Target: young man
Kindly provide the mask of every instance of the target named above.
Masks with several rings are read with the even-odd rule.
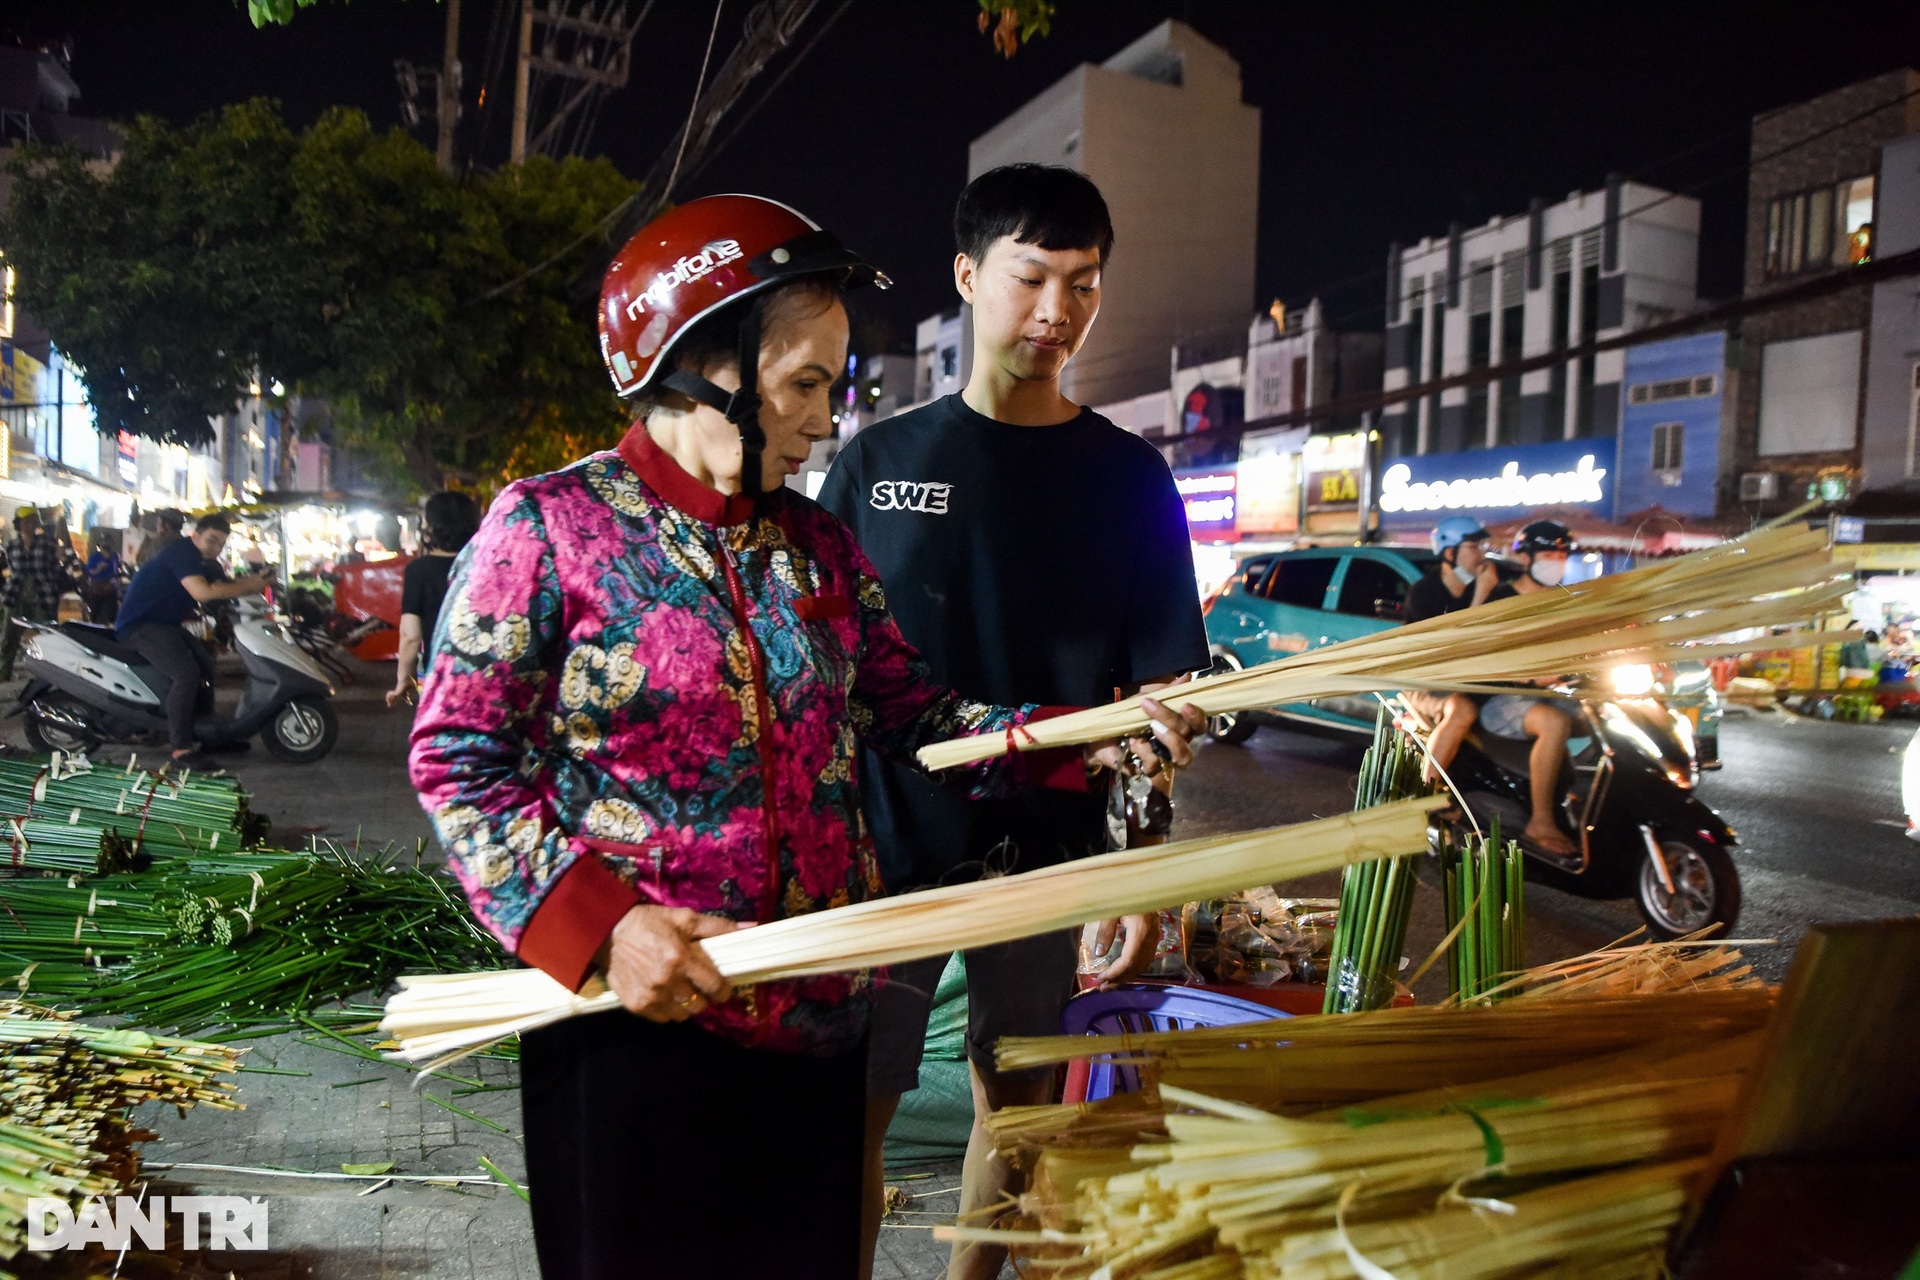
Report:
[[[934,678],[971,697],[1079,706],[1111,702],[1116,690],[1149,690],[1209,663],[1182,503],[1158,451],[1062,394],[1059,375],[1087,337],[1099,308],[1102,272],[1114,239],[1105,202],[1092,182],[1072,170],[1017,164],[987,173],[968,186],[956,209],[955,287],[973,312],[973,368],[965,391],[860,432],[837,457],[819,500],[849,525],[877,568],[901,630],[928,660]],[[865,811],[887,887],[894,892],[1051,865],[1105,849],[1104,777],[1079,794],[1035,787],[1016,798],[968,804],[930,779],[868,753],[861,762]],[[975,1124],[963,1176],[962,1211],[990,1206],[1017,1185],[986,1139],[983,1118],[1001,1106],[1046,1101],[1051,1072],[998,1073],[992,1047],[1004,1035],[1054,1033],[1073,986],[1077,944],[1072,934],[1057,934],[966,953]],[[880,1142],[901,1094],[915,1088],[930,1002],[946,956],[894,968],[875,1009],[868,1082],[870,1199],[879,1195]],[[1130,972],[1152,958],[1151,918],[1125,921],[1126,942],[1108,977]],[[956,1248],[951,1276],[997,1276],[1002,1249]],[[1204,724],[1197,712],[1155,728],[1184,757],[1184,740]],[[878,1203],[869,1206],[869,1245],[878,1232]]]
[[[1470,517],[1448,517],[1436,526],[1429,541],[1440,561],[1413,586],[1408,597],[1407,622],[1417,622],[1482,603],[1498,584],[1498,574],[1487,555],[1489,533]],[[1434,725],[1428,741],[1426,774],[1430,780],[1448,768],[1478,714],[1478,704],[1468,695],[1409,691],[1401,696]]]
[[[194,734],[195,714],[202,695],[211,688],[215,675],[214,658],[202,642],[182,627],[200,604],[263,592],[270,583],[262,575],[210,583],[208,563],[217,563],[230,534],[230,522],[217,511],[197,520],[195,534],[172,541],[135,573],[116,617],[116,635],[171,680],[165,703],[173,762],[180,767],[218,768],[218,764],[197,749]]]
[[[1546,853],[1565,856],[1578,852],[1570,838],[1561,831],[1554,817],[1554,797],[1562,760],[1574,723],[1573,704],[1563,698],[1496,694],[1481,709],[1478,722],[1485,731],[1510,739],[1532,738],[1529,761],[1532,812],[1522,838]],[[1511,550],[1524,572],[1511,583],[1502,583],[1489,593],[1489,601],[1550,590],[1562,583],[1570,554],[1578,548],[1570,530],[1554,521],[1532,521],[1516,535]]]

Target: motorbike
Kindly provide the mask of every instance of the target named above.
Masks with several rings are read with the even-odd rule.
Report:
[[[21,650],[26,681],[9,715],[24,715],[25,737],[36,751],[88,754],[105,743],[166,744],[165,696],[172,682],[132,648],[118,642],[112,629],[79,622],[44,623],[14,620],[30,632]],[[312,763],[325,757],[338,741],[339,721],[329,700],[336,692],[326,673],[270,618],[240,615],[232,620],[232,642],[247,676],[242,696],[231,718],[215,716],[211,689],[203,691],[194,727],[197,738],[209,748],[240,743],[259,735],[271,754],[290,763]]]
[[[1577,703],[1579,720],[1561,763],[1555,821],[1576,847],[1572,856],[1558,856],[1522,842],[1529,878],[1587,899],[1632,898],[1651,933],[1670,940],[1717,924],[1719,936],[1729,936],[1741,908],[1741,883],[1731,852],[1737,843],[1736,831],[1694,793],[1700,766],[1690,718],[1652,698],[1621,698],[1575,684],[1560,690]],[[1486,832],[1496,819],[1504,838],[1518,838],[1530,815],[1530,741],[1500,738],[1475,728],[1448,771],[1466,810],[1443,811],[1432,834],[1436,853],[1442,838],[1461,839],[1475,824]]]

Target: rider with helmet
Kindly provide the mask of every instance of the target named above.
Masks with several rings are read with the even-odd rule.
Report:
[[[1483,603],[1498,583],[1498,574],[1487,553],[1490,534],[1472,517],[1458,516],[1443,519],[1432,531],[1430,546],[1440,561],[1410,589],[1407,609],[1409,622],[1417,622]],[[1479,713],[1478,702],[1467,694],[1407,690],[1401,697],[1432,724],[1424,772],[1430,780],[1448,768]]]
[[[889,614],[879,580],[840,522],[782,482],[831,431],[831,389],[846,364],[849,325],[841,291],[885,278],[814,223],[770,199],[735,194],[692,200],[655,219],[625,246],[607,271],[600,303],[601,350],[618,392],[638,405],[638,419],[617,448],[506,486],[454,569],[412,733],[410,774],[477,916],[510,952],[575,991],[599,972],[625,1008],[528,1032],[522,1043],[523,1114],[536,1246],[543,1274],[569,1280],[646,1275],[845,1277],[858,1272],[867,1021],[875,984],[862,972],[733,988],[696,943],[736,928],[865,900],[876,890],[872,853],[860,836],[856,742],[909,761],[920,746],[964,733],[1008,733],[1041,709],[974,702],[935,684]],[[997,761],[950,784],[986,795],[1039,776],[1084,789],[1087,761],[1076,749]],[[743,1150],[776,1187],[742,1233],[732,1187]]]
[[[1532,812],[1522,838],[1544,852],[1568,856],[1577,850],[1554,821],[1554,799],[1561,763],[1577,714],[1577,705],[1566,698],[1495,694],[1480,710],[1480,728],[1501,738],[1533,740],[1529,758]],[[1579,547],[1568,527],[1550,520],[1537,520],[1521,528],[1511,544],[1512,556],[1525,572],[1510,583],[1503,583],[1489,594],[1490,601],[1552,590],[1563,582],[1569,558]]]

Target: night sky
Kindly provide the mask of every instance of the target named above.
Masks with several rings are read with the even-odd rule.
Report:
[[[880,262],[898,281],[879,318],[907,346],[914,320],[951,304],[949,213],[965,177],[967,143],[1082,61],[1101,61],[1169,15],[1187,22],[1240,60],[1245,100],[1264,108],[1258,293],[1299,305],[1318,292],[1336,320],[1357,327],[1379,324],[1386,245],[1524,210],[1529,198],[1598,187],[1610,170],[1703,197],[1702,292],[1720,298],[1739,292],[1747,123],[1753,114],[1920,60],[1920,5],[1412,5],[1060,0],[1054,31],[1003,62],[976,29],[974,0],[854,0],[731,146],[677,189],[680,196],[745,189],[789,201]],[[149,111],[179,121],[226,102],[271,95],[300,123],[334,102],[362,107],[381,125],[399,121],[394,59],[438,65],[444,16],[432,0],[323,0],[287,28],[256,31],[232,0],[10,0],[0,30],[40,37],[71,35],[82,113],[116,118]],[[633,83],[605,103],[592,148],[638,177],[684,122],[714,7],[705,0],[658,0],[637,40]],[[471,104],[505,0],[466,0],[462,46]],[[502,157],[511,90],[509,69],[479,119],[482,158]],[[716,66],[735,37],[752,0],[723,0]],[[839,0],[821,0],[801,42],[839,9]],[[747,94],[749,105],[785,64],[780,61]]]

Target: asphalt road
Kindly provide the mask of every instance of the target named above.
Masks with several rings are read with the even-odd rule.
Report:
[[[1776,945],[1748,949],[1760,973],[1776,982],[1783,975],[1793,946],[1811,922],[1920,914],[1920,845],[1905,839],[1899,788],[1901,753],[1914,731],[1912,723],[1861,725],[1815,721],[1777,713],[1730,715],[1722,729],[1723,770],[1705,775],[1698,794],[1729,821],[1741,839],[1735,858],[1742,875],[1744,905],[1736,933],[1743,939],[1777,939]],[[1262,728],[1244,747],[1205,744],[1195,765],[1178,782],[1176,838],[1306,820],[1348,810],[1364,743],[1356,737],[1293,726]],[[1528,886],[1529,961],[1539,963],[1602,946],[1640,926],[1632,903],[1585,901],[1546,887]],[[1443,931],[1437,895],[1423,891],[1417,898],[1406,950],[1416,966],[1436,946]],[[1335,895],[1338,880],[1332,875],[1308,879],[1295,888],[1303,895]],[[1423,999],[1444,997],[1444,986],[1431,976],[1416,988]]]

